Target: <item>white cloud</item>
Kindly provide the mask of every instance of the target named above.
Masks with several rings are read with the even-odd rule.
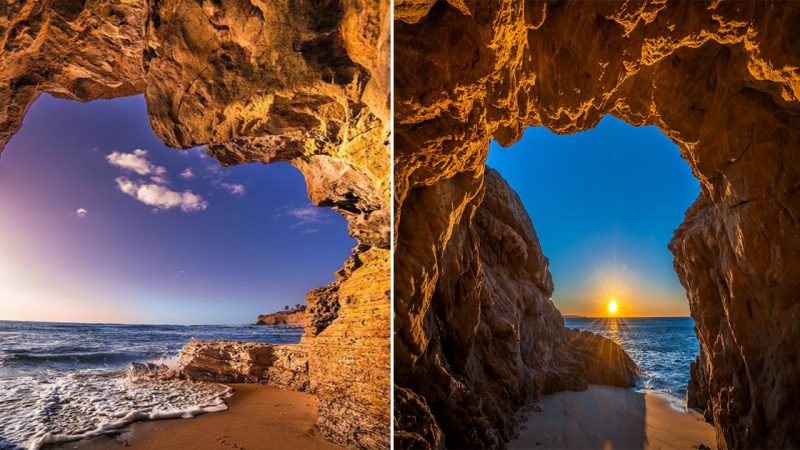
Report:
[[[206,146],[198,146],[200,147],[195,147],[184,150],[177,153],[184,156],[196,156],[202,159],[207,158],[206,151]]]
[[[286,209],[282,214],[293,218],[295,221],[291,228],[305,228],[304,233],[312,233],[320,230],[314,226],[327,222],[327,218],[322,209],[311,205],[308,206],[303,206]]]
[[[223,182],[219,185],[230,193],[234,195],[240,195],[238,196],[244,195],[245,191],[245,186],[241,184]]]
[[[208,207],[208,203],[200,196],[188,190],[181,192],[173,191],[163,185],[155,184],[149,184],[133,181],[125,177],[117,177],[116,181],[118,188],[124,193],[149,206],[164,210],[179,207],[182,211],[187,212],[199,211],[204,210]]]
[[[179,174],[180,176],[181,177],[185,179],[190,179],[194,177],[195,175],[191,168],[187,168]]]
[[[80,218],[83,218],[87,216],[88,215],[88,211],[84,208],[79,208],[75,211],[75,215]]]
[[[168,184],[169,180],[165,173],[161,174],[159,174],[151,176],[150,178],[154,183],[161,184]]]
[[[165,167],[153,165],[147,158],[148,150],[136,149],[130,153],[126,153],[115,151],[106,156],[106,160],[112,165],[128,171],[134,172],[142,176],[151,175],[153,181],[162,184],[166,183],[166,175],[167,171]]]

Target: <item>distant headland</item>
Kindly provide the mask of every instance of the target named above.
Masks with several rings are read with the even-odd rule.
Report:
[[[256,324],[263,325],[289,325],[304,326],[306,323],[308,315],[306,305],[297,304],[293,309],[286,305],[283,311],[276,312],[271,314],[262,315],[258,315]]]

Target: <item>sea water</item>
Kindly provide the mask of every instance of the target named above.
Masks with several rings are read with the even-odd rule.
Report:
[[[226,409],[225,398],[231,395],[230,389],[220,384],[174,380],[169,381],[148,379],[136,376],[132,363],[174,364],[181,348],[191,340],[220,339],[275,343],[298,343],[302,335],[302,328],[254,325],[208,326],[80,324],[0,321],[0,449],[36,449],[47,443],[63,442],[110,432],[137,420],[188,417]]]
[[[694,329],[693,318],[678,318],[565,318],[565,325],[570,328],[585,330],[600,334],[613,340],[622,347],[640,368],[641,376],[636,388],[645,391],[654,391],[683,400],[686,395],[686,386],[690,376],[690,365],[699,353],[699,345]]]

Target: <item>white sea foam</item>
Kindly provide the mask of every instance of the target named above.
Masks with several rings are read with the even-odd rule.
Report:
[[[150,361],[156,365],[173,365],[181,348],[192,339],[226,339],[278,343],[297,343],[302,335],[302,328],[294,328],[250,325],[212,325],[206,326],[83,324],[0,321],[0,450],[36,448],[47,443],[60,442],[109,432],[125,426],[132,421],[176,417],[190,417],[203,413],[226,409],[224,398],[231,393],[226,387],[214,384],[183,381],[159,381],[147,376],[150,367],[139,365],[128,367],[130,363]]]
[[[227,406],[224,399],[232,395],[232,389],[219,384],[178,380],[162,380],[130,377],[126,370],[87,369],[67,373],[51,371],[11,378],[0,378],[0,449],[38,449],[47,444],[60,443],[113,432],[135,421],[177,418],[190,418],[201,414],[226,410]]]

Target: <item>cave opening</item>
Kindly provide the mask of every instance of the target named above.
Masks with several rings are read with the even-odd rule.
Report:
[[[180,151],[166,147],[151,130],[143,95],[82,103],[43,94],[28,111],[21,128],[8,144],[0,160],[0,237],[3,284],[0,319],[70,322],[204,324],[251,324],[259,314],[285,310],[304,303],[306,292],[334,281],[334,275],[355,245],[342,215],[310,203],[302,173],[287,163],[222,166],[201,147]]]
[[[688,209],[700,193],[700,185],[677,146],[655,126],[635,127],[609,115],[592,129],[568,135],[558,135],[543,127],[527,128],[522,138],[506,150],[493,140],[486,166],[498,171],[518,194],[533,223],[544,255],[548,257],[554,288],[552,300],[564,316],[566,327],[592,331],[613,339],[625,349],[642,370],[639,388],[658,390],[684,399],[691,365],[700,350],[685,291],[673,269],[673,256],[667,247]]]
[[[0,159],[0,334],[0,403],[6,405],[0,421],[0,443],[23,447],[39,439],[47,428],[68,437],[99,426],[107,409],[144,411],[158,418],[161,411],[214,411],[226,395],[220,384],[186,383],[169,378],[169,370],[188,370],[179,360],[193,343],[219,342],[223,345],[253,345],[251,352],[269,352],[280,347],[295,360],[309,358],[301,346],[273,344],[295,344],[304,339],[310,315],[305,296],[337,281],[343,263],[356,245],[343,215],[310,202],[304,175],[288,163],[223,166],[202,147],[180,150],[166,147],[151,129],[143,95],[81,103],[42,94],[27,112],[20,129],[7,144]],[[42,422],[29,402],[49,396],[52,383],[57,384],[62,403],[76,406],[57,409]],[[300,391],[307,389],[307,368],[284,388]],[[261,321],[260,314],[297,312],[279,322]],[[141,381],[142,372],[156,374]]]
[[[286,162],[267,165],[255,163],[223,167],[201,147],[179,150],[166,147],[151,129],[143,95],[81,103],[44,94],[29,108],[21,128],[8,143],[0,159],[0,288],[0,321],[185,325],[251,325],[260,314],[305,308],[307,292],[335,281],[335,274],[356,244],[348,234],[346,220],[338,213],[311,204],[302,173]],[[277,332],[256,328],[217,336],[278,343],[298,342],[303,333],[302,321],[290,330]],[[150,357],[165,349],[147,350]],[[214,328],[202,332],[214,336]]]

